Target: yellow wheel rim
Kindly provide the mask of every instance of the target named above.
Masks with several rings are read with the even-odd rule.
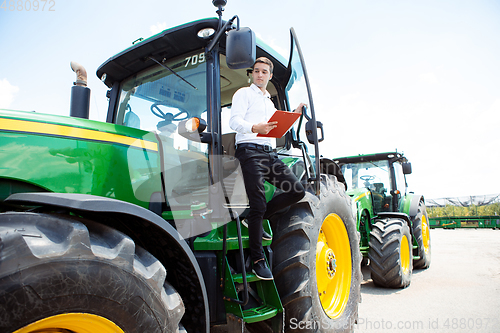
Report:
[[[428,222],[425,215],[422,215],[422,220],[421,218],[422,224],[422,237],[424,249],[425,253],[428,254],[430,250],[430,240],[429,227]]]
[[[408,238],[404,235],[403,235],[401,243],[401,250],[400,254],[401,258],[401,265],[403,274],[405,275],[409,274],[410,268],[410,254]]]
[[[318,237],[316,253],[316,277],[319,296],[323,309],[328,316],[333,319],[338,318],[343,312],[346,307],[349,297],[352,273],[351,252],[348,234],[342,219],[337,214],[330,214],[324,220]]]
[[[14,332],[15,333],[60,333],[70,331],[76,333],[124,333],[124,331],[111,321],[103,317],[96,315],[84,313],[68,313],[53,316],[37,321]]]

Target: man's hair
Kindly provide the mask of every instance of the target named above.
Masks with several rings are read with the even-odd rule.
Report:
[[[270,66],[270,73],[273,73],[273,69],[274,67],[272,61],[265,57],[261,57],[257,58],[252,68],[253,69],[257,63],[262,63],[266,64]]]

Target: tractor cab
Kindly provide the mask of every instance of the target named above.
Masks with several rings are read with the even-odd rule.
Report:
[[[149,132],[148,140],[157,141],[162,174],[155,174],[156,168],[144,168],[130,177],[136,195],[144,202],[151,202],[152,185],[162,183],[163,191],[156,200],[163,201],[163,207],[158,212],[170,220],[183,220],[184,229],[180,232],[186,239],[212,230],[210,224],[197,221],[188,221],[192,216],[202,214],[204,221],[222,221],[228,222],[232,220],[230,209],[239,214],[245,211],[247,200],[237,162],[234,158],[234,133],[228,126],[231,109],[232,97],[239,88],[250,86],[251,68],[256,57],[265,56],[275,63],[273,77],[267,88],[277,109],[291,111],[302,101],[309,106],[291,130],[283,138],[275,139],[274,148],[302,181],[319,184],[319,171],[318,129],[322,131],[322,124],[316,121],[305,70],[302,64],[302,55],[292,28],[291,33],[291,48],[289,62],[257,38],[249,28],[239,28],[235,17],[226,22],[216,18],[200,20],[167,30],[146,40],[141,41],[119,54],[109,59],[98,69],[97,74],[110,89],[107,122]],[[268,186],[268,200],[274,195],[274,188]]]
[[[349,195],[354,198],[366,197],[371,198],[374,215],[384,212],[398,212],[402,201],[406,194],[407,188],[405,174],[411,173],[411,167],[404,156],[399,153],[396,152],[392,153],[382,153],[378,154],[348,157],[336,159],[340,166],[346,181]]]

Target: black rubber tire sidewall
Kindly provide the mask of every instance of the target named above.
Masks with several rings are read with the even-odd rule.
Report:
[[[412,240],[409,227],[405,220],[398,218],[384,218],[382,219],[375,219],[370,233],[369,250],[369,255],[371,276],[372,280],[376,285],[389,288],[406,288],[411,282],[413,268],[412,253]],[[406,236],[409,249],[409,274],[403,274],[402,264],[400,259],[403,236]]]
[[[308,192],[303,200],[294,206],[276,221],[272,221],[273,229],[275,235],[272,246],[275,257],[273,272],[275,278],[275,282],[285,309],[285,331],[302,332],[351,332],[358,315],[358,304],[360,300],[360,292],[361,272],[360,268],[361,254],[359,250],[359,238],[354,217],[350,206],[351,202],[349,197],[345,193],[344,186],[333,177],[324,181],[321,187],[321,194],[319,198]],[[321,304],[316,283],[316,244],[318,239],[319,231],[324,220],[330,213],[337,214],[343,221],[349,237],[352,270],[350,292],[346,307],[340,317],[334,320],[327,316]]]
[[[0,331],[9,332],[19,329],[38,320],[63,313],[86,313],[98,315],[110,320],[126,332],[174,332],[178,330],[180,318],[184,310],[180,298],[172,287],[165,281],[160,268],[150,277],[137,273],[133,266],[158,265],[156,259],[134,244],[131,239],[117,231],[92,222],[71,217],[29,213],[0,213],[0,234],[5,246],[2,252],[1,257],[9,267],[17,266],[18,270],[0,273]],[[99,236],[88,229],[109,233],[105,237],[110,242],[118,242],[109,250],[97,247],[95,238]],[[32,237],[37,237],[41,240],[39,245],[33,242],[28,245]],[[105,257],[92,254],[94,250],[105,253]],[[37,252],[44,252],[43,256],[37,257]],[[50,246],[55,248],[51,254]],[[85,246],[91,251],[84,251]]]
[[[417,244],[417,254],[420,258],[414,261],[412,266],[416,269],[425,269],[430,267],[431,261],[431,250],[430,233],[430,229],[428,217],[425,204],[422,200],[419,203],[417,215],[412,219],[413,236],[415,237]],[[427,228],[429,228],[429,248],[426,254],[423,241],[422,218],[424,215],[427,222]]]

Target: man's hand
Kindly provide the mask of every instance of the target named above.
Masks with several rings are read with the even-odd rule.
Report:
[[[252,127],[252,132],[254,133],[263,134],[267,134],[273,129],[277,127],[277,121],[273,121],[273,122],[254,124]]]
[[[306,106],[308,105],[304,103],[300,103],[299,106],[292,112],[298,113],[302,113],[304,105],[305,106]]]

